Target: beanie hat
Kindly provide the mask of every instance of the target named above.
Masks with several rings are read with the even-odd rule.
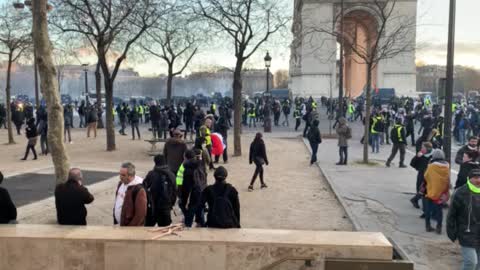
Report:
[[[443,151],[439,149],[434,149],[432,152],[432,160],[443,160],[445,159],[445,155]]]
[[[221,166],[217,168],[214,173],[214,178],[217,180],[223,180],[227,178],[228,174],[227,170],[222,166]]]
[[[480,176],[480,169],[476,169],[472,170],[469,174],[469,178],[478,177]]]

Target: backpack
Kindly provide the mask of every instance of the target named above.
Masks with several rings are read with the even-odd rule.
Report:
[[[351,128],[347,126],[346,138],[349,139],[353,138],[352,137],[352,132]]]
[[[240,224],[235,215],[233,207],[228,197],[231,190],[231,187],[227,185],[223,193],[224,194],[215,194],[215,199],[212,208],[209,213],[209,218],[208,223],[213,225],[217,228],[240,228]]]
[[[151,182],[151,186],[144,186],[147,196],[147,208],[148,212],[153,213],[157,210],[162,209],[171,209],[175,203],[177,195],[176,192],[176,187],[169,180],[167,175],[163,173],[154,172],[154,177],[156,180]]]
[[[207,186],[207,177],[206,172],[200,167],[202,166],[198,166],[194,171],[193,173],[193,177],[196,186],[200,187],[200,191],[204,192],[203,191]]]

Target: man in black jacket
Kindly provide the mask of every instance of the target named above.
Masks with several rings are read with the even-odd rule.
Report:
[[[399,166],[400,168],[404,168],[408,167],[404,165],[404,162],[406,150],[406,145],[407,143],[406,138],[406,134],[405,129],[402,123],[402,119],[398,118],[397,120],[396,118],[396,123],[391,131],[391,136],[390,136],[393,143],[392,150],[391,154],[386,163],[386,166],[389,167],[392,161],[395,157],[398,151],[400,151],[400,162]]]
[[[17,217],[17,211],[15,206],[10,196],[8,191],[4,188],[0,187],[0,224],[3,224],[14,223]],[[3,181],[4,177],[2,173],[0,171],[0,185]]]
[[[57,212],[57,222],[61,225],[86,225],[87,210],[85,206],[86,204],[90,204],[94,199],[93,195],[89,192],[87,188],[82,185],[83,176],[80,169],[76,168],[72,168],[69,173],[67,182],[57,185],[55,192],[55,201]]]
[[[317,153],[319,144],[322,142],[321,135],[319,129],[319,121],[315,119],[316,120],[313,120],[312,124],[308,132],[307,137],[310,144],[312,150],[312,154],[310,162],[310,165],[313,165],[316,161],[317,163]]]
[[[226,110],[222,105],[219,110],[219,114],[220,116],[215,126],[215,132],[217,132],[222,135],[223,139],[224,139],[225,147],[223,154],[223,159],[224,163],[228,163],[227,144],[228,146],[228,132],[229,126],[226,114]],[[219,162],[220,155],[216,155],[218,156],[215,156],[215,160],[214,164]]]
[[[453,196],[447,218],[447,234],[451,241],[458,240],[461,247],[463,262],[462,269],[470,269],[474,270],[480,268],[479,256],[480,258],[480,170],[472,170],[469,175],[469,181],[455,192]]]
[[[206,226],[212,228],[240,228],[240,204],[237,190],[230,184],[226,183],[226,179],[228,175],[227,170],[221,166],[214,171],[215,184],[206,187],[202,194],[202,208],[207,203],[209,207],[209,211],[207,215],[207,219]]]
[[[147,214],[145,224],[145,226],[155,226],[156,223],[159,227],[168,226],[172,223],[171,216],[171,211],[176,201],[176,190],[175,175],[170,170],[163,155],[158,155],[154,157],[155,166],[153,170],[148,173],[143,182],[144,187],[147,192]]]
[[[181,187],[180,198],[181,203],[180,208],[184,210],[185,219],[184,221],[186,227],[191,227],[195,218],[196,223],[201,227],[205,227],[205,223],[203,215],[203,209],[201,206],[201,198],[203,189],[206,187],[206,176],[204,171],[202,168],[202,161],[196,158],[195,152],[192,150],[185,151],[185,158],[186,160],[183,164],[184,169],[183,178],[183,183]],[[202,179],[200,179],[201,173],[203,173]],[[204,186],[200,185],[203,181]]]

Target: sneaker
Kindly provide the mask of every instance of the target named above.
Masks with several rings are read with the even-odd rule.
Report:
[[[441,226],[437,226],[435,230],[436,233],[440,235],[442,234],[442,227]]]
[[[261,186],[261,190],[262,189],[269,187],[265,184],[262,184]]]
[[[70,141],[69,144],[73,144],[73,141]]]
[[[252,188],[254,187],[250,185],[248,188],[248,191],[251,192],[255,189]]]
[[[341,162],[337,162],[336,165],[343,165],[345,164]]]
[[[432,227],[430,226],[429,226],[426,227],[426,232],[432,232],[436,230]]]
[[[425,214],[424,213],[420,215],[419,218],[424,219],[425,218]]]
[[[386,164],[386,167],[390,167],[390,163],[388,161]]]
[[[407,168],[407,166],[403,164],[398,167],[400,168]]]

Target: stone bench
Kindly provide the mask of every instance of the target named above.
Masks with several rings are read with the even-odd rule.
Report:
[[[149,155],[154,156],[162,153],[161,152],[161,151],[157,149],[157,143],[165,143],[169,140],[167,139],[150,139],[148,140],[143,140],[151,144],[151,147],[149,151],[148,152]],[[194,144],[194,141],[190,140],[185,140],[185,142],[187,145],[192,144]]]
[[[391,244],[382,233],[355,232],[298,231],[288,230],[248,229],[217,230],[213,229],[190,229],[156,240],[152,239],[156,234],[143,227],[133,228],[90,226],[20,225],[0,225],[0,269],[19,270],[47,269],[52,270],[77,269],[108,270],[151,270],[156,269],[169,270],[206,269],[210,270],[241,269],[301,269],[290,267],[281,267],[282,262],[301,260],[302,266],[306,261],[317,269],[324,269],[328,258],[348,260],[371,260],[387,263],[392,260],[393,249]]]

